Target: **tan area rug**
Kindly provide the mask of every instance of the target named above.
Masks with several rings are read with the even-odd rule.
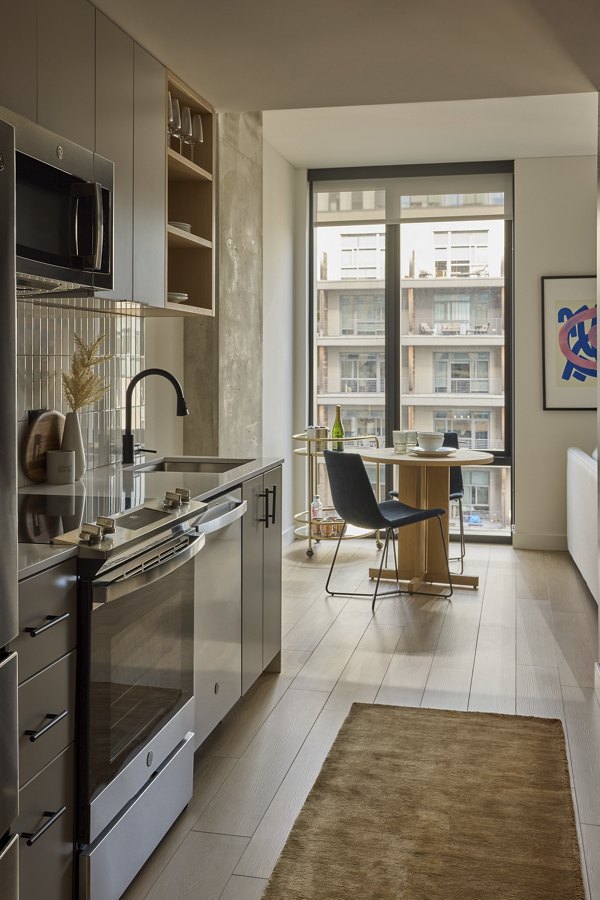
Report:
[[[362,704],[354,704],[296,821],[269,882],[263,900],[367,898],[418,898],[424,900],[583,900],[584,893],[562,726],[560,720]]]

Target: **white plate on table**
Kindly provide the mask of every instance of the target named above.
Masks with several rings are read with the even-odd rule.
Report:
[[[447,447],[442,447],[432,451],[417,446],[408,451],[412,455],[434,457],[445,457],[453,455],[456,451],[455,448]]]
[[[187,232],[191,232],[191,224],[189,223],[173,221],[169,221],[168,224],[169,225],[183,231]]]

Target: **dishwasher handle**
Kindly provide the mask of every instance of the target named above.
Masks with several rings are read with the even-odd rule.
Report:
[[[247,510],[247,501],[228,500],[209,509],[203,518],[196,524],[196,528],[199,533],[207,535],[223,529],[243,517]]]

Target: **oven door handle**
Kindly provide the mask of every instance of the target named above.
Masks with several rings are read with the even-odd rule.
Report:
[[[247,510],[247,501],[230,500],[210,509],[202,519],[196,523],[196,527],[199,533],[210,534],[223,529],[243,517]]]
[[[92,583],[93,593],[93,603],[106,603],[123,597],[136,591],[150,586],[173,573],[195,557],[205,544],[204,534],[198,533],[185,546],[163,562],[159,562],[143,571],[137,571],[129,575],[119,574],[110,579],[97,580]]]

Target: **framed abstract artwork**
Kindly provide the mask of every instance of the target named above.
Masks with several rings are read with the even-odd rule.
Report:
[[[542,347],[543,369],[543,409],[548,410],[594,410],[597,406],[596,390],[597,380],[597,329],[596,278],[592,276],[542,276]]]

